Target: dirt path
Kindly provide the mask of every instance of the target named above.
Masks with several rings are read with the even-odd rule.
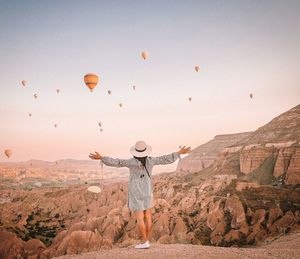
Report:
[[[228,248],[207,246],[184,244],[165,244],[153,243],[149,249],[141,250],[136,249],[132,246],[125,248],[115,248],[111,250],[104,250],[77,255],[72,255],[57,257],[60,259],[90,259],[101,258],[110,259],[115,258],[119,259],[123,258],[144,259],[169,259],[182,258],[186,259],[193,258],[211,258],[215,259],[220,258],[224,259],[231,258],[272,258],[280,258],[284,259],[293,258],[300,258],[300,233],[297,233],[279,238],[271,243],[260,247],[250,248]]]

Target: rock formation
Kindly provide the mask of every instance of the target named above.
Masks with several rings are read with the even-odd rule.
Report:
[[[271,186],[262,186],[241,181],[229,176],[217,176],[207,179],[198,180],[196,175],[170,174],[154,176],[154,191],[155,205],[153,211],[153,232],[151,242],[156,241],[160,243],[183,243],[225,246],[238,245],[256,244],[270,236],[286,233],[300,225],[300,189],[288,185],[280,188]],[[94,195],[86,192],[86,186],[74,186],[61,189],[38,189],[26,192],[22,191],[7,191],[6,196],[10,197],[10,201],[0,205],[1,228],[6,240],[11,240],[9,244],[0,242],[1,255],[19,254],[24,255],[34,254],[46,258],[67,254],[73,254],[102,249],[110,249],[115,246],[124,247],[137,243],[139,238],[135,219],[126,206],[127,186],[126,182],[121,182],[108,185],[102,187],[103,191],[100,195]]]
[[[300,105],[299,105],[280,115],[265,125],[254,132],[249,136],[232,146],[242,146],[240,153],[240,166],[241,172],[247,175],[252,173],[258,175],[256,171],[270,171],[270,180],[275,183],[286,184],[300,184]],[[263,166],[265,170],[260,170]],[[261,175],[264,172],[260,172]],[[255,181],[256,176],[254,176]]]
[[[212,165],[207,170],[205,169],[198,173],[204,177],[223,174],[228,175],[233,174],[242,179],[256,182],[260,184],[275,184],[279,185],[286,184],[291,184],[295,185],[300,184],[300,105],[299,105],[280,115],[233,145],[226,147],[220,152]]]
[[[207,167],[213,164],[217,158],[219,153],[226,147],[230,146],[240,140],[250,135],[252,132],[243,132],[245,133],[228,134],[218,135],[208,142],[204,144],[199,146],[191,151],[191,153],[186,157],[181,159],[178,164],[176,171],[181,172],[179,171],[186,172],[198,172]]]

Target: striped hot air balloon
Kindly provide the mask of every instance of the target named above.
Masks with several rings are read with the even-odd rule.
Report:
[[[84,81],[87,86],[90,89],[91,93],[93,90],[97,85],[99,81],[99,79],[98,75],[90,73],[84,76]]]

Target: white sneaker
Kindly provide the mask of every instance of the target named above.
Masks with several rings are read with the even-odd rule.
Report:
[[[150,247],[150,244],[148,240],[146,242],[138,244],[134,247],[137,249],[146,249]]]

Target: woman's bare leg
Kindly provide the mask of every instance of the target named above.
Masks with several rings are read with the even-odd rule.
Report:
[[[135,211],[135,215],[136,217],[139,230],[142,237],[142,241],[143,243],[148,240],[147,237],[146,233],[146,229],[144,219],[144,211]]]
[[[144,214],[146,229],[146,234],[147,240],[150,240],[150,238],[152,231],[152,224],[151,209],[153,208],[148,208],[150,209],[144,210]]]

